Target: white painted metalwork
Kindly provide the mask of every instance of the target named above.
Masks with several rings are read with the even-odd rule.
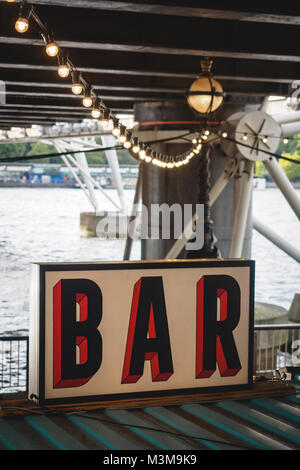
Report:
[[[271,158],[264,163],[267,170],[280,190],[295,213],[300,220],[300,200],[296,192],[288,178],[283,170],[278,163],[275,158]]]
[[[253,228],[271,242],[288,255],[293,258],[300,263],[300,250],[299,250],[277,234],[276,232],[272,230],[260,221],[253,219]]]
[[[90,174],[89,168],[84,150],[94,149],[96,144],[93,145],[86,140],[80,140],[76,139],[57,139],[52,142],[50,142],[44,139],[43,142],[56,146],[59,152],[78,151],[75,156],[69,154],[65,157],[70,165],[79,170],[82,175],[88,194],[88,198],[92,205],[96,213],[100,211],[95,191],[95,188],[101,191],[102,193],[116,208],[119,212],[120,207],[101,186]],[[78,183],[78,174],[76,180]],[[82,188],[82,184],[79,183],[81,188]],[[74,171],[71,172],[74,176]],[[98,146],[101,150],[101,146]],[[63,159],[64,163],[65,159]]]
[[[112,171],[114,181],[118,194],[120,202],[121,208],[121,213],[125,213],[127,209],[127,204],[122,181],[119,164],[117,152],[115,149],[110,150],[106,150],[105,153],[108,163]],[[117,145],[116,139],[111,135],[103,135],[101,138],[103,145],[103,147],[107,148],[112,147]]]
[[[231,244],[229,256],[231,258],[241,258],[242,256],[243,245],[245,236],[246,226],[248,216],[251,197],[253,184],[254,163],[244,159],[244,167],[242,171],[241,177],[238,181],[237,191],[238,191],[237,203],[235,208],[234,221],[233,227]]]
[[[227,185],[230,180],[236,173],[238,169],[238,163],[236,160],[232,160],[222,173],[211,190],[210,195],[210,206],[212,207],[220,195]],[[171,249],[166,256],[165,259],[176,259],[185,246],[188,241],[192,237],[197,219],[197,214],[194,214],[192,219],[185,228],[180,238],[176,241]]]

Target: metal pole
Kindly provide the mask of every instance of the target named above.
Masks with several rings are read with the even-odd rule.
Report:
[[[61,157],[63,161],[70,170],[75,179],[93,206],[96,211],[96,208],[92,199],[90,196],[90,195],[86,188],[78,176],[75,170],[69,162],[66,156],[61,156]]]
[[[120,208],[108,195],[103,189],[99,183],[90,175],[89,169],[87,161],[86,162],[87,166],[87,170],[81,165],[79,161],[70,155],[69,156],[69,160],[78,168],[79,168],[84,177],[93,185],[93,188],[96,187],[101,191],[108,200],[119,210],[120,210]],[[80,154],[82,151],[83,146],[89,147],[89,144],[86,142],[76,142],[72,141],[74,142],[64,142],[65,146],[75,151],[78,150]],[[86,161],[86,157],[84,153],[84,155]]]
[[[94,188],[94,184],[93,184],[88,176],[90,176],[89,167],[87,162],[85,153],[81,151],[81,152],[76,153],[76,159],[80,167],[84,169],[84,172],[82,172],[84,181],[87,188],[93,201],[93,204],[95,208],[95,212],[99,211],[98,210],[98,204],[97,199]]]
[[[285,124],[298,121],[300,120],[300,111],[297,111],[293,112],[289,112],[285,113],[273,114],[272,117],[278,124]]]
[[[141,199],[142,193],[142,170],[143,166],[144,165],[140,164],[139,169],[138,179],[136,185],[136,189],[134,198],[133,207],[131,215],[129,219],[129,224],[135,223],[132,232],[132,238],[128,232],[127,237],[124,253],[123,260],[125,261],[130,260],[130,256],[133,242],[133,234],[135,233],[136,229],[136,221],[137,219],[136,208],[139,203]]]
[[[253,219],[253,228],[263,236],[288,255],[300,263],[300,251],[285,240],[281,237],[275,232],[256,219]]]
[[[271,158],[264,162],[266,168],[270,175],[273,179],[276,184],[299,219],[300,219],[300,201],[295,190],[283,170],[278,163],[275,158]]]
[[[242,256],[243,245],[245,236],[246,225],[249,209],[250,200],[252,191],[252,185],[254,169],[254,163],[246,160],[244,162],[244,167],[241,178],[240,183],[239,195],[238,199],[235,213],[232,237],[230,252],[229,257],[232,258],[241,258]]]
[[[92,182],[92,184],[98,188],[113,205],[119,210],[120,210],[119,206],[110,198],[103,189],[100,184],[93,179],[90,174],[85,171],[74,158],[73,158],[70,154],[69,159],[77,168],[79,168],[83,175],[85,175],[87,179]]]
[[[84,186],[82,182],[76,173],[74,169],[66,157],[62,155],[61,158],[67,167],[68,167],[76,181],[84,192],[86,196],[87,197],[94,208],[96,211],[96,207],[92,198],[91,198],[89,193]],[[57,141],[53,141],[56,148],[59,152],[65,152],[65,149],[63,145]]]
[[[225,169],[220,176],[213,187],[210,192],[210,207],[212,207],[227,185],[228,183],[235,173],[237,169],[237,165],[231,162]],[[197,219],[197,214],[195,214],[192,219],[188,224],[181,236],[175,243],[171,249],[166,256],[165,259],[176,259],[179,255],[182,250],[193,234],[193,227],[195,226]]]
[[[112,171],[113,177],[118,193],[121,206],[121,212],[126,213],[127,204],[125,195],[123,185],[119,164],[118,157],[116,150],[106,150],[105,153],[107,160]],[[102,142],[105,147],[112,147],[116,145],[116,139],[111,135],[107,135],[105,136],[101,136]]]
[[[282,134],[284,137],[288,137],[293,136],[300,133],[300,122],[298,121],[295,122],[291,122],[286,124],[282,124],[281,126],[282,130]]]

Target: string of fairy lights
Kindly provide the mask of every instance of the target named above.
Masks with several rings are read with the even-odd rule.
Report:
[[[38,26],[41,37],[45,45],[46,54],[51,58],[57,58],[58,63],[58,67],[57,71],[60,78],[65,79],[71,77],[72,80],[71,91],[75,96],[82,97],[82,103],[83,107],[91,110],[91,118],[99,121],[104,129],[112,127],[112,133],[118,140],[119,145],[130,152],[132,156],[138,160],[147,163],[151,163],[156,166],[169,169],[178,168],[187,164],[196,156],[200,154],[204,144],[209,141],[210,131],[207,127],[202,129],[200,133],[195,133],[195,137],[191,140],[191,146],[188,151],[177,155],[165,155],[151,148],[150,144],[143,142],[138,138],[115,116],[110,108],[106,106],[102,99],[97,93],[93,87],[86,79],[81,72],[77,69],[63,49],[57,43],[45,24],[38,15],[35,7],[25,0],[20,1],[19,14],[15,24],[15,28],[18,33],[23,34],[29,30],[30,24],[30,19],[34,20]],[[220,131],[218,134],[222,139],[228,139],[228,133]],[[265,145],[271,137],[267,136],[261,136],[262,141]],[[247,142],[249,137],[245,132],[241,138],[242,142]],[[284,138],[282,143],[286,144],[289,142],[289,138]],[[12,4],[15,0],[5,0]]]
[[[106,106],[102,99],[96,92],[92,86],[78,70],[64,51],[57,43],[45,24],[38,15],[35,7],[29,4],[25,1],[20,1],[19,15],[15,23],[15,28],[18,33],[23,34],[29,30],[30,24],[30,19],[33,19],[39,27],[41,37],[45,45],[45,51],[50,58],[57,58],[58,62],[58,74],[62,79],[66,79],[71,76],[72,82],[71,90],[74,95],[78,96],[82,96],[82,103],[83,107],[91,110],[91,118],[99,120],[104,129],[108,128],[112,125],[112,134],[117,138],[120,145],[127,150],[137,159],[157,166],[163,168],[171,169],[180,167],[189,163],[191,159],[200,153],[203,145],[209,134],[208,130],[198,137],[193,139],[191,148],[186,152],[175,155],[165,155],[152,149],[148,144],[133,136],[132,132],[115,116],[110,108]],[[11,4],[16,0],[5,0]]]

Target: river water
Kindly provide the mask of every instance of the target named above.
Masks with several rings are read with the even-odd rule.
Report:
[[[29,322],[29,267],[31,262],[115,261],[122,260],[125,240],[108,240],[80,238],[79,225],[79,212],[90,211],[90,205],[83,192],[79,189],[13,188],[0,188],[0,334],[28,334]],[[268,302],[289,308],[295,293],[300,293],[300,269],[298,263],[286,255],[254,231],[253,242],[253,257],[256,261],[256,301]],[[253,201],[255,216],[281,235],[300,248],[300,233],[299,222],[278,189],[254,190]],[[114,206],[99,192],[100,207],[104,210],[113,210]],[[140,260],[140,242],[134,242],[132,259]],[[133,199],[134,191],[125,191],[129,204]],[[108,190],[109,195],[117,202],[117,193],[113,190]]]

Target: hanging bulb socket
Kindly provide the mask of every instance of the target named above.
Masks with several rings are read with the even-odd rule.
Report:
[[[80,95],[83,91],[83,86],[81,82],[81,78],[78,72],[74,70],[73,72],[72,70],[72,83],[73,81],[72,88],[72,93],[76,95]]]
[[[126,139],[123,145],[124,148],[126,149],[130,149],[132,146],[132,133],[130,131],[126,131]]]
[[[101,118],[101,123],[104,128],[108,127],[108,126],[110,122],[110,110],[107,108],[106,107],[103,111],[103,114]]]
[[[100,106],[100,102],[98,98],[96,98],[94,99],[93,108],[91,112],[91,115],[93,119],[98,119],[100,118],[102,113],[101,110]]]
[[[124,125],[120,125],[120,126],[119,143],[124,144],[126,140],[126,129]]]
[[[138,154],[141,149],[140,144],[139,146],[139,141],[137,137],[136,136],[133,140],[133,144],[132,149],[133,153]]]
[[[15,28],[18,33],[22,34],[27,32],[29,28],[29,21],[32,11],[32,7],[27,7],[24,2],[21,2],[20,6],[19,15],[17,20],[15,24]]]
[[[62,78],[67,78],[70,74],[70,68],[68,64],[68,62],[61,52],[58,56],[58,75]]]
[[[119,120],[117,118],[113,118],[113,125],[112,134],[116,137],[118,137],[120,134]]]
[[[57,44],[49,37],[48,38],[46,42],[46,52],[48,56],[52,57],[56,57],[59,53],[59,48]]]
[[[86,85],[85,88],[85,95],[82,101],[83,106],[87,108],[90,108],[93,104],[93,100],[92,96],[91,89],[90,85]]]

